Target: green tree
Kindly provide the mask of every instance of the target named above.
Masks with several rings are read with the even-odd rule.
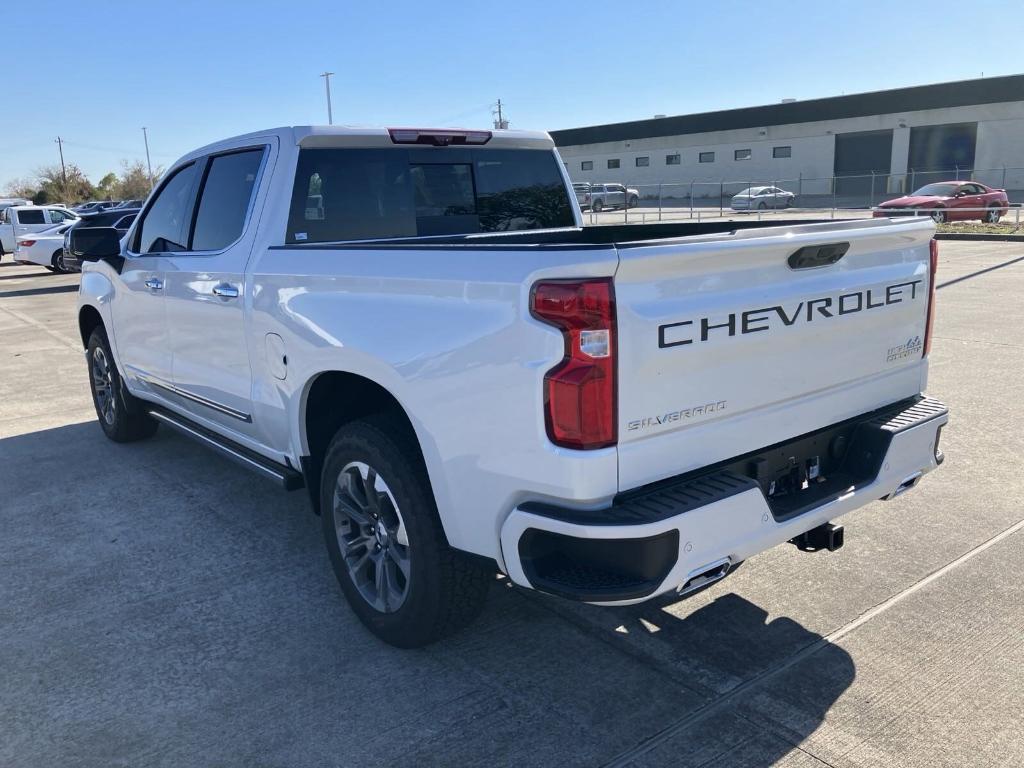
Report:
[[[74,204],[92,199],[96,196],[96,189],[77,165],[68,163],[63,170],[59,165],[42,167],[36,171],[40,189],[45,190],[51,202],[61,202],[69,204]]]
[[[146,164],[140,160],[131,161],[122,160],[122,169],[117,188],[119,198],[124,200],[135,199],[145,199],[151,190],[151,182]],[[159,177],[162,173],[162,169],[157,167],[154,171],[154,179]]]
[[[98,196],[105,199],[113,199],[118,192],[119,181],[117,175],[112,172],[106,174],[99,182],[96,186],[96,191]]]

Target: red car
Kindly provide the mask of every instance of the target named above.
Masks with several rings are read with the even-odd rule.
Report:
[[[884,217],[906,215],[921,215],[917,211],[925,211],[937,222],[972,219],[978,219],[990,223],[995,223],[1008,212],[1008,198],[1005,190],[991,188],[981,183],[970,181],[947,181],[928,184],[909,195],[881,203],[873,212],[874,217]]]

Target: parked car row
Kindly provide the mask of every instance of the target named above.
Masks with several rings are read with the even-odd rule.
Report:
[[[10,205],[0,210],[0,259],[10,252],[16,262],[24,264],[37,264],[55,272],[79,271],[79,264],[66,260],[68,235],[72,228],[113,227],[123,234],[127,232],[141,205],[131,208],[119,206],[81,215],[60,205],[41,206],[25,205]]]
[[[79,204],[71,208],[76,212],[81,214],[90,213],[97,213],[106,210],[124,208],[140,208],[144,200],[134,199],[133,200],[105,201],[91,201]]]

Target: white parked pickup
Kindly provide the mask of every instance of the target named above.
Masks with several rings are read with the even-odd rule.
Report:
[[[45,230],[65,222],[73,222],[78,220],[79,216],[61,206],[45,206],[20,205],[5,207],[0,213],[0,257],[5,253],[11,253],[15,250],[18,237]]]
[[[125,237],[113,229],[74,228],[70,253],[83,262],[78,319],[100,426],[113,441],[137,440],[167,424],[288,488],[308,488],[341,589],[362,621],[388,643],[419,646],[449,633],[476,615],[498,569],[517,585],[576,600],[621,605],[669,592],[687,594],[725,576],[744,559],[788,540],[805,549],[836,549],[843,531],[831,521],[873,501],[903,494],[943,460],[938,443],[947,408],[923,394],[927,378],[936,255],[932,221],[910,219],[814,223],[780,220],[583,227],[573,190],[547,133],[298,127],[257,132],[195,150],[172,166]]]

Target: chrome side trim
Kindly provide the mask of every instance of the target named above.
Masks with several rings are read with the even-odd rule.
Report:
[[[147,384],[204,406],[249,424],[253,421],[250,414],[234,409],[190,392],[168,383],[155,380],[151,377],[139,375]]]
[[[251,458],[227,445],[208,436],[161,410],[153,409],[148,412],[150,416],[167,425],[195,439],[201,443],[239,462],[263,475],[286,486],[288,478],[285,472],[276,470],[272,467]]]

